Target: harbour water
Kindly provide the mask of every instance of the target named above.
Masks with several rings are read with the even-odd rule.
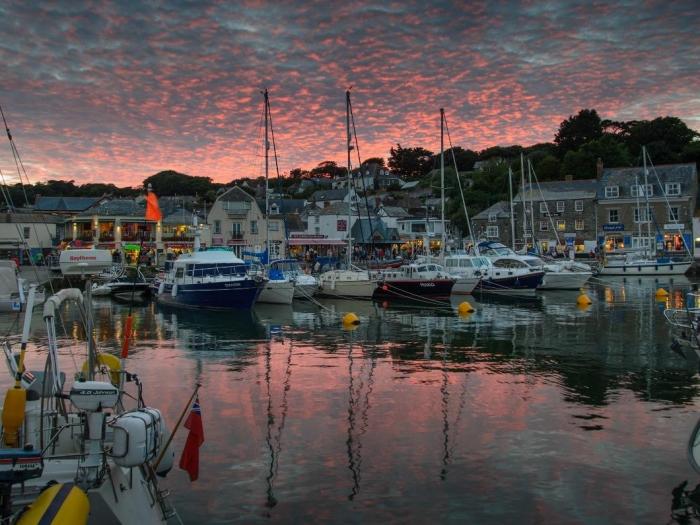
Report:
[[[164,410],[172,426],[197,380],[202,384],[200,399],[206,440],[201,450],[199,480],[191,484],[182,470],[173,469],[166,481],[184,523],[668,523],[672,488],[687,478],[693,486],[700,480],[687,463],[686,439],[700,416],[700,380],[697,357],[672,353],[663,307],[680,305],[690,283],[681,277],[672,284],[666,279],[661,284],[672,292],[665,304],[653,298],[659,282],[612,280],[589,287],[593,305],[583,310],[576,306],[577,292],[550,292],[532,300],[469,298],[477,312],[460,318],[452,308],[397,307],[368,302],[320,301],[323,307],[298,301],[292,306],[258,305],[252,314],[177,310],[149,303],[133,308],[135,336],[128,367],[141,376],[146,401]],[[129,307],[104,299],[96,300],[97,345],[116,353]],[[65,341],[77,349],[83,332],[67,312]],[[354,311],[362,321],[354,331],[343,330],[338,314]],[[28,358],[30,368],[43,366],[45,346],[33,345]],[[61,358],[68,371],[80,366],[81,358],[64,349]],[[187,433],[183,428],[174,440],[180,452]],[[33,335],[41,337],[43,329],[38,310]],[[4,332],[13,330],[6,318]]]

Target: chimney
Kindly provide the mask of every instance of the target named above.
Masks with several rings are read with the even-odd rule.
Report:
[[[596,166],[596,178],[601,179],[603,173],[603,169],[604,167],[602,159],[600,157],[597,159]]]

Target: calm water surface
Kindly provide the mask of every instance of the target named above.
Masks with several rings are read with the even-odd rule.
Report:
[[[497,301],[470,297],[478,311],[462,319],[451,310],[404,308],[361,302],[323,301],[324,308],[299,302],[292,307],[259,305],[252,314],[172,310],[150,303],[134,308],[136,339],[128,368],[138,373],[145,384],[145,401],[165,411],[172,426],[197,381],[203,383],[200,396],[206,441],[201,450],[200,481],[190,484],[184,471],[174,470],[166,480],[184,523],[668,523],[672,488],[685,479],[698,482],[686,459],[686,441],[700,413],[700,381],[697,358],[685,359],[669,350],[669,331],[653,293],[659,283],[613,280],[589,290],[595,304],[582,311],[575,306],[577,292],[553,292],[531,301]],[[101,347],[116,350],[128,307],[104,300],[96,302],[97,332]],[[357,313],[362,322],[355,331],[343,331],[337,313]],[[66,313],[66,342],[78,347],[82,332]],[[676,279],[668,305],[679,305],[689,282]],[[83,360],[64,349],[62,358],[68,370]],[[43,343],[30,354],[35,369],[43,364]],[[181,430],[175,439],[179,452],[187,434]],[[38,315],[34,335],[44,333]]]

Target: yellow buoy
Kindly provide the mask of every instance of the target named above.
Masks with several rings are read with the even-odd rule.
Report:
[[[669,296],[669,292],[667,291],[663,288],[658,288],[655,294],[655,295],[657,299],[661,298],[661,299],[665,298]]]
[[[467,315],[465,314],[473,313],[475,310],[469,302],[466,301],[462,301],[458,306],[458,311],[459,315]]]
[[[14,387],[7,390],[3,405],[2,420],[4,444],[9,447],[19,447],[19,432],[21,427],[24,422],[26,401],[26,397],[27,393],[25,389],[20,387]]]
[[[588,306],[592,304],[592,301],[584,291],[582,290],[580,295],[578,297],[576,303],[579,307],[584,306],[582,307]]]
[[[351,312],[349,312],[343,316],[342,321],[344,326],[354,326],[359,325],[360,321],[358,317],[355,313]]]
[[[17,523],[19,525],[25,525],[42,523],[83,525],[87,523],[90,507],[88,497],[83,490],[72,484],[61,484],[57,483],[44,490],[22,515]]]

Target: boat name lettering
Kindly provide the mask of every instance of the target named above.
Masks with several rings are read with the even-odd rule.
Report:
[[[435,285],[436,284],[431,282],[428,282],[424,283],[420,283],[418,284],[422,287],[434,287]]]
[[[72,256],[72,254],[69,258],[70,261],[96,261],[98,257],[94,256],[86,256],[82,255],[78,256]]]
[[[238,283],[226,283],[223,285],[227,288],[235,287],[239,287],[241,285]]]

